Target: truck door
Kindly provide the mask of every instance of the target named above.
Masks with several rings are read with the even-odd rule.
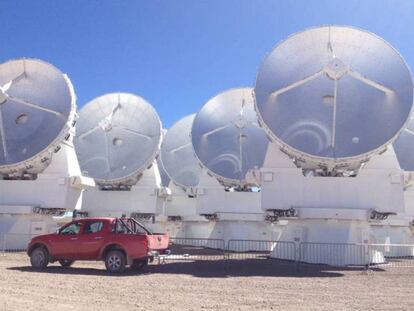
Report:
[[[82,224],[79,220],[71,223],[60,229],[59,233],[53,236],[53,245],[52,249],[53,257],[60,259],[63,258],[77,258],[78,251],[79,247],[79,238],[82,226]]]
[[[95,260],[98,258],[100,250],[104,243],[104,234],[103,230],[104,228],[105,222],[101,220],[92,220],[90,221],[86,221],[83,227],[82,233],[80,237],[80,251],[82,259],[91,260]]]

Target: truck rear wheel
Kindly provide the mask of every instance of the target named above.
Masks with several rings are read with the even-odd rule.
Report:
[[[74,262],[74,260],[70,260],[64,259],[63,260],[59,260],[60,265],[63,267],[70,267]]]
[[[126,262],[126,258],[123,252],[122,252],[118,250],[114,250],[107,253],[105,260],[106,270],[112,273],[120,273],[124,271],[125,270]]]
[[[37,247],[32,251],[30,256],[30,260],[32,267],[38,269],[42,269],[46,268],[49,262],[49,255],[47,251],[44,247]]]
[[[144,259],[138,259],[134,260],[131,266],[132,269],[136,270],[140,270],[144,268],[144,267],[148,265],[148,259],[146,258]]]

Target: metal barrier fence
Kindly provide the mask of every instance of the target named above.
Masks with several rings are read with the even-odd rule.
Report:
[[[299,244],[299,257],[298,259],[300,263],[325,265],[334,266],[365,266],[369,263],[366,257],[366,246],[361,244],[337,243],[320,243],[304,242]]]
[[[373,268],[389,269],[394,268],[414,268],[414,245],[394,244],[368,244],[368,250],[369,256],[371,260],[370,263],[370,267]]]
[[[378,269],[387,270],[391,268],[414,268],[414,245],[382,244],[325,243],[300,242],[261,240],[232,240],[226,241],[218,239],[202,239],[176,238],[172,239],[171,255],[166,256],[165,260],[191,260],[195,261],[216,260],[225,260],[230,264],[243,260],[261,260],[261,264],[266,263],[272,264],[281,262],[294,264],[297,270],[307,267],[321,265],[335,267],[350,267],[363,270],[368,269]]]
[[[293,242],[262,240],[229,240],[227,246],[227,258],[230,259],[271,259],[269,258],[291,261],[296,261],[297,256],[296,251],[295,243]]]
[[[170,248],[171,254],[165,257],[168,260],[180,261],[183,260],[198,261],[219,260],[225,260],[226,255],[225,252],[225,241],[221,239],[187,238],[170,238]]]

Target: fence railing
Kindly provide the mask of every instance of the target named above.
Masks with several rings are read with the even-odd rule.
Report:
[[[339,243],[323,243],[303,242],[299,244],[299,256],[298,260],[302,263],[313,264],[320,264],[334,266],[365,266],[369,263],[369,259],[366,256],[366,246],[361,244]]]
[[[385,269],[395,267],[410,267],[414,268],[414,245],[386,244],[329,243],[299,242],[283,241],[261,240],[231,240],[227,241],[218,239],[204,239],[176,238],[172,239],[171,255],[167,256],[165,260],[221,260],[225,259],[230,263],[235,260],[271,260],[271,262],[279,261],[295,264],[298,270],[302,266],[319,265],[324,265],[340,267],[353,267],[362,269],[375,268]]]
[[[173,260],[177,261],[186,260],[198,261],[217,260],[224,260],[226,255],[225,254],[225,241],[220,239],[192,238],[170,238],[170,248],[171,254],[167,256],[167,260]]]
[[[368,252],[371,259],[370,266],[373,268],[380,268],[384,269],[393,268],[414,268],[414,245],[394,244],[368,244]]]
[[[227,255],[228,259],[267,259],[271,258],[276,259],[291,261],[296,261],[297,256],[296,251],[295,243],[293,242],[278,241],[262,240],[229,240],[227,244]]]

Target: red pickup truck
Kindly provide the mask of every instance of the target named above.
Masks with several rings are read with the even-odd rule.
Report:
[[[169,237],[165,234],[156,234],[152,233],[137,221],[131,218],[86,218],[73,221],[60,228],[56,233],[38,236],[33,238],[30,242],[27,249],[27,253],[30,257],[31,265],[36,268],[44,268],[51,262],[59,261],[62,266],[67,267],[71,266],[75,260],[101,260],[105,261],[106,269],[110,272],[118,273],[124,271],[128,264],[134,269],[141,269],[158,254],[166,253],[169,243]]]

